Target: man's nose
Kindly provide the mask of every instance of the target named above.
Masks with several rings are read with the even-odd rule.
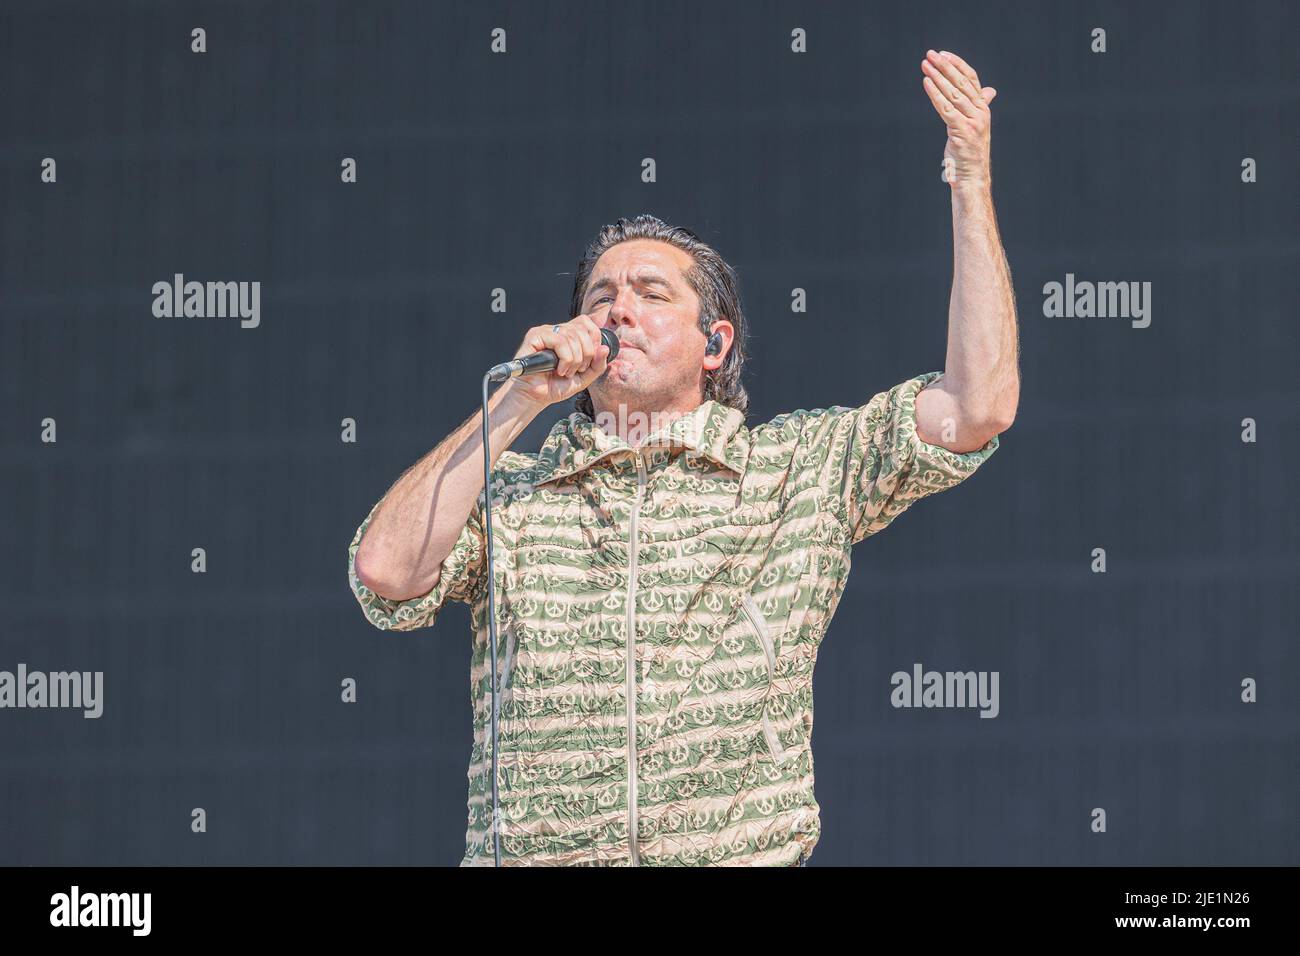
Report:
[[[606,317],[611,323],[617,332],[619,328],[636,323],[635,311],[628,304],[629,300],[624,295],[620,294],[611,305]]]

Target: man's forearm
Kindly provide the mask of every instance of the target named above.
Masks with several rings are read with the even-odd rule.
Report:
[[[923,440],[960,453],[977,450],[1012,423],[1019,400],[1019,354],[1015,304],[1010,272],[1001,243],[988,182],[952,185],[954,273],[950,304],[944,378],[919,393],[916,403],[917,433]]]
[[[483,487],[482,413],[480,409],[408,470],[389,489],[371,521],[357,550],[356,569],[359,580],[374,592],[392,600],[405,600],[428,593],[438,581],[438,570],[456,542]],[[489,434],[493,465],[541,410],[518,399],[506,385],[489,396]]]
[[[990,187],[987,183],[954,184],[952,190],[954,265],[944,383],[957,402],[960,418],[969,427],[994,433],[1009,427],[1018,403],[1018,342],[1014,293],[1009,269],[998,230]]]

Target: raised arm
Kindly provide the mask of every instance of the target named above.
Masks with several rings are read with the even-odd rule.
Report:
[[[991,191],[990,141],[991,117],[989,106],[997,90],[981,86],[975,71],[957,54],[929,51],[922,64],[923,86],[948,130],[943,163],[951,191],[954,245],[954,267],[944,376],[918,394],[915,407],[918,434],[923,440],[959,453],[977,450],[1012,424],[1017,410],[1019,391],[1019,352],[1014,295],[1009,269],[998,231]]]

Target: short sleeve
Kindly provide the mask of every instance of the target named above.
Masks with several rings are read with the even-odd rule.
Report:
[[[816,468],[817,480],[840,513],[854,544],[884,529],[915,501],[954,486],[970,476],[1000,445],[996,434],[981,448],[962,454],[922,440],[916,431],[915,402],[920,391],[943,376],[943,372],[929,372],[906,380],[857,407],[836,406],[812,415],[799,436],[800,453]]]
[[[486,577],[485,535],[481,523],[481,505],[483,496],[481,492],[450,553],[441,565],[437,583],[428,593],[402,601],[392,601],[377,594],[361,583],[356,574],[356,555],[362,538],[382,500],[374,505],[357,530],[349,548],[348,573],[351,588],[370,623],[383,630],[411,630],[433,625],[439,613],[448,601],[460,601],[473,605],[481,596]]]

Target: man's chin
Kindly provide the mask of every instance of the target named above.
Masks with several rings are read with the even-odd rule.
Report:
[[[625,371],[616,366],[610,366],[592,383],[588,387],[593,395],[597,393],[625,395],[635,388],[633,379],[629,378]]]

